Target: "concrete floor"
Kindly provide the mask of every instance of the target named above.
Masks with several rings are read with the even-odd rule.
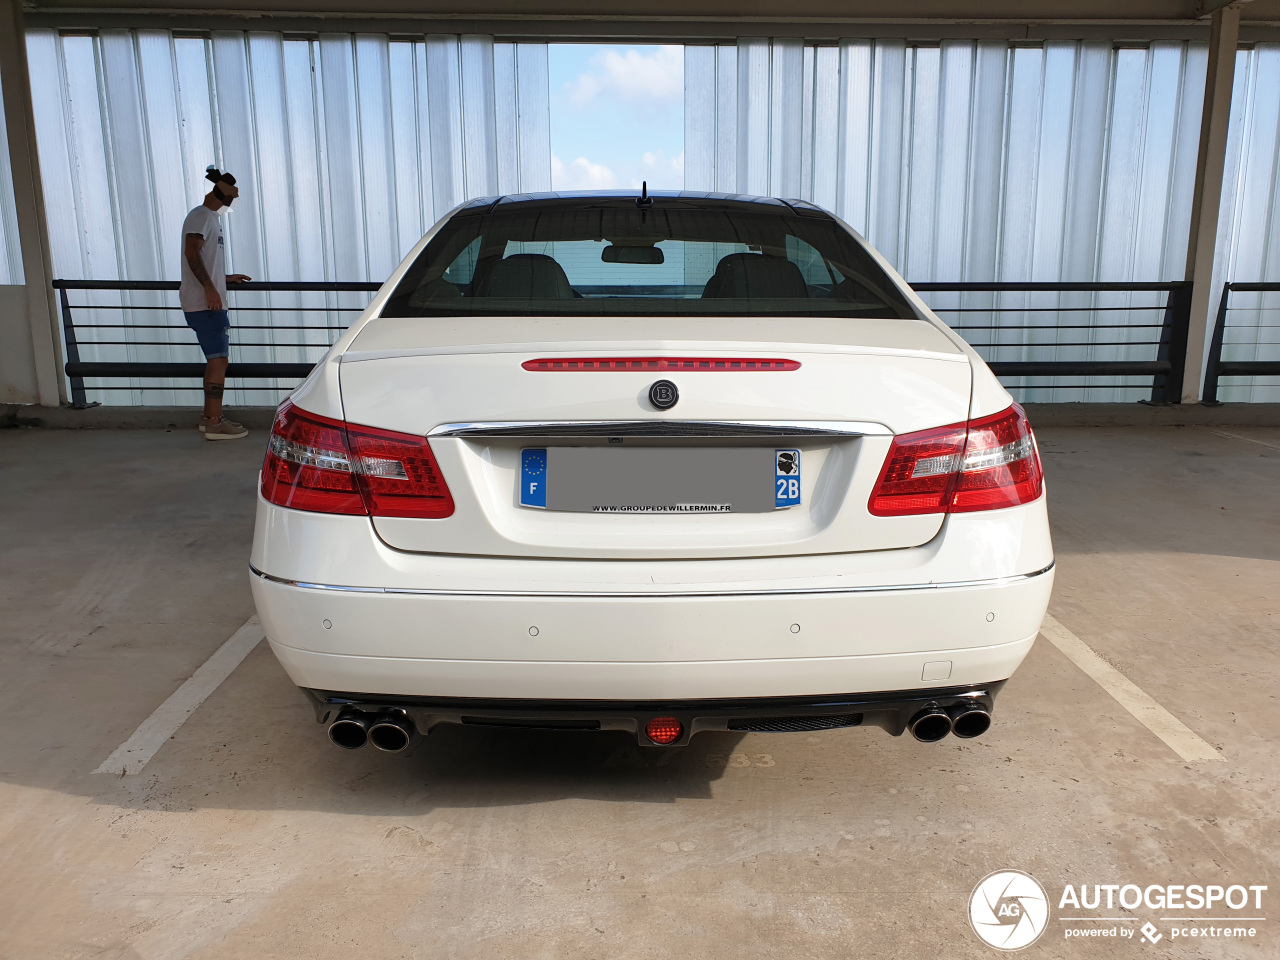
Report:
[[[995,726],[983,739],[926,745],[868,728],[806,734],[706,734],[656,763],[625,736],[445,729],[404,758],[334,749],[264,644],[255,649],[136,777],[90,773],[253,613],[246,572],[261,433],[242,443],[203,444],[194,432],[0,430],[0,696],[7,722],[0,743],[0,957],[14,958],[634,958],[996,957],[967,926],[967,901],[976,881],[997,868],[1025,869],[1049,888],[1054,919],[1028,957],[1275,957],[1280,951],[1280,899],[1277,616],[1280,594],[1280,428],[1158,428],[1041,430],[1059,565],[1051,614],[1219,751],[1226,762],[1187,764],[1043,638],[999,699]],[[1056,899],[1065,883],[1269,884],[1254,939],[1163,941],[1065,940]],[[1148,909],[1111,914],[1158,918]]]

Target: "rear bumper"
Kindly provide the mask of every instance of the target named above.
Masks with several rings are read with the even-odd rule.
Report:
[[[810,696],[978,684],[1007,679],[1029,651],[1047,605],[1053,575],[1050,569],[1032,576],[965,586],[837,593],[638,597],[406,594],[340,591],[275,582],[255,573],[252,590],[272,649],[294,682],[301,687],[382,695],[551,700],[670,700]]]
[[[652,701],[645,702],[504,700],[378,696],[304,689],[320,723],[330,723],[343,711],[360,711],[373,715],[389,711],[407,713],[419,733],[426,734],[439,724],[574,731],[626,731],[636,736],[641,745],[653,746],[643,732],[647,723],[656,717],[676,717],[684,732],[671,746],[686,745],[694,734],[705,731],[756,732],[801,732],[857,726],[877,726],[897,737],[904,732],[910,719],[926,706],[935,705],[945,709],[961,704],[981,704],[990,712],[1004,680],[989,684],[866,694],[748,699]]]
[[[391,549],[378,539],[367,518],[308,514],[260,502],[250,581],[258,610],[275,655],[299,687],[376,697],[640,703],[861,695],[988,685],[1008,678],[1029,651],[1049,602],[1054,564],[1043,498],[1021,507],[948,517],[936,539],[918,548],[852,554],[695,561],[561,561],[413,554]]]

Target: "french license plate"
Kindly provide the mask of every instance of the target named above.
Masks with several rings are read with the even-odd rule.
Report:
[[[801,454],[798,449],[743,448],[583,447],[523,448],[521,455],[519,503],[526,507],[570,512],[662,514],[762,513],[798,505],[802,503]]]

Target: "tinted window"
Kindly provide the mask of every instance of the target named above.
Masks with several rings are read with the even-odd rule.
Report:
[[[787,205],[661,197],[645,208],[628,198],[542,200],[506,203],[459,212],[441,229],[410,268],[383,311],[386,316],[501,316],[569,314],[803,316],[912,318],[916,314],[870,255],[829,216],[807,210],[799,214]]]

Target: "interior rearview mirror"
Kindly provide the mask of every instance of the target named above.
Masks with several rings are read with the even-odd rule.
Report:
[[[601,261],[610,263],[663,264],[665,259],[663,251],[655,246],[627,246],[609,245],[602,250]]]

